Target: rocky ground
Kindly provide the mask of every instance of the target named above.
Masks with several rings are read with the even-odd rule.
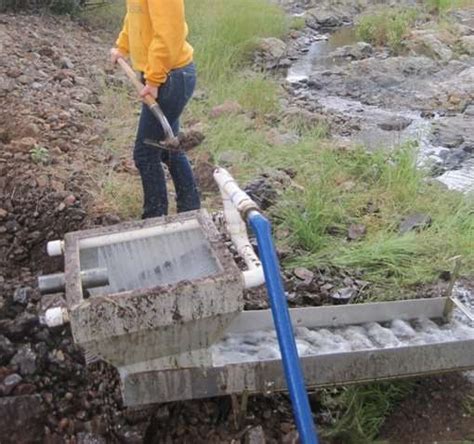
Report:
[[[1,14],[0,19],[0,121],[0,380],[0,443],[87,443],[120,442],[127,443],[220,442],[295,442],[295,431],[287,396],[252,397],[245,420],[236,419],[230,399],[223,399],[165,405],[151,411],[125,411],[121,404],[117,376],[112,368],[101,362],[86,367],[82,353],[74,345],[68,328],[46,329],[39,320],[46,308],[61,302],[62,294],[40,298],[35,282],[36,275],[61,270],[62,264],[45,256],[45,241],[60,238],[70,230],[118,222],[117,215],[97,213],[91,199],[96,189],[96,175],[106,167],[114,168],[120,163],[107,151],[101,149],[105,128],[103,117],[107,111],[101,101],[102,86],[121,81],[106,70],[105,59],[109,45],[98,33],[65,19],[41,16]],[[472,99],[471,58],[453,61],[442,61],[422,55],[412,55],[400,58],[382,56],[384,51],[352,45],[340,51],[345,64],[325,66],[323,74],[312,70],[311,75],[289,87],[287,116],[328,122],[336,136],[353,136],[364,123],[339,109],[332,111],[319,102],[322,96],[329,95],[356,100],[364,105],[415,109],[429,114],[445,112],[443,118],[457,121],[441,120],[433,133],[448,149],[461,149],[469,153],[471,125],[464,118],[472,115],[466,98]],[[366,284],[360,277],[330,270],[307,270],[301,267],[285,275],[291,305],[317,305],[340,298],[354,298]],[[353,12],[323,13],[319,9],[309,13],[312,29],[294,33],[291,46],[270,40],[256,56],[256,62],[268,68],[288,67],[303,55],[324,29],[349,23]],[[265,207],[271,205],[281,188],[291,183],[291,170],[256,179],[247,189]],[[265,308],[266,303],[261,291],[246,295],[247,308]],[[455,125],[462,125],[463,140],[448,140],[443,125],[450,130]],[[430,397],[422,390],[423,395],[406,408],[414,411]],[[299,2],[289,8],[298,13],[312,7],[311,2]],[[389,437],[406,418],[394,419],[385,435]],[[424,92],[414,105],[408,99],[419,86]],[[444,384],[452,382],[456,394],[466,389],[454,380],[441,378]],[[427,74],[440,82],[425,87]],[[324,412],[316,419],[323,424],[330,420]],[[449,439],[454,436],[445,431],[435,437]],[[320,405],[317,393],[310,400],[315,407]],[[394,88],[384,93],[391,76]],[[348,236],[358,236],[356,226]],[[374,69],[371,78],[363,74]],[[466,29],[466,38],[474,34]]]

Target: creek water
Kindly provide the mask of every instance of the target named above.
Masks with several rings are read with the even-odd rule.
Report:
[[[323,111],[340,114],[359,123],[360,131],[350,136],[340,136],[344,141],[362,144],[369,149],[392,148],[406,142],[417,142],[419,149],[419,165],[430,167],[437,165],[442,165],[451,152],[449,148],[433,144],[431,136],[433,125],[441,116],[435,115],[428,119],[422,116],[420,112],[408,109],[390,109],[377,106],[368,105],[352,99],[328,94],[324,90],[312,91]],[[315,36],[314,41],[301,56],[288,70],[286,80],[297,89],[306,89],[305,83],[312,74],[330,70],[335,67],[350,63],[345,57],[334,57],[334,51],[345,46],[356,44],[358,40],[354,27],[343,27],[331,35],[323,34]],[[445,184],[448,188],[464,192],[474,191],[474,158],[465,160],[459,168],[449,170],[435,178]],[[406,127],[398,131],[386,131],[380,127],[381,123],[392,119],[403,119],[410,122]]]

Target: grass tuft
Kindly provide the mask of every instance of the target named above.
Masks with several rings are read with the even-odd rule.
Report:
[[[368,14],[361,17],[356,26],[356,34],[359,39],[377,46],[389,46],[391,50],[395,53],[401,52],[404,46],[403,40],[408,34],[416,21],[419,14],[418,10],[414,8],[394,8],[384,7],[372,14]]]

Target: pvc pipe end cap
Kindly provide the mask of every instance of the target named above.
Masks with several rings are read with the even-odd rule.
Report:
[[[68,318],[66,309],[62,307],[53,307],[55,308],[48,309],[45,313],[44,319],[45,323],[48,327],[55,327],[63,325],[67,322]]]
[[[47,243],[47,252],[49,256],[59,256],[63,254],[63,241],[59,240],[55,240]]]

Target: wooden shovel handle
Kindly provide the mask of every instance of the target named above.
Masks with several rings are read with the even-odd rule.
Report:
[[[133,85],[136,89],[139,94],[144,87],[143,83],[138,79],[134,71],[123,58],[118,58],[117,62],[129,78]],[[155,98],[150,94],[143,98],[143,101],[149,106],[156,104]]]
[[[165,134],[166,141],[177,142],[172,129],[167,119],[156,100],[150,93],[144,97],[142,99],[147,106],[161,124]],[[123,58],[119,58],[117,62],[129,78],[132,83],[136,89],[139,94],[144,87],[144,86],[137,77],[134,71]]]

